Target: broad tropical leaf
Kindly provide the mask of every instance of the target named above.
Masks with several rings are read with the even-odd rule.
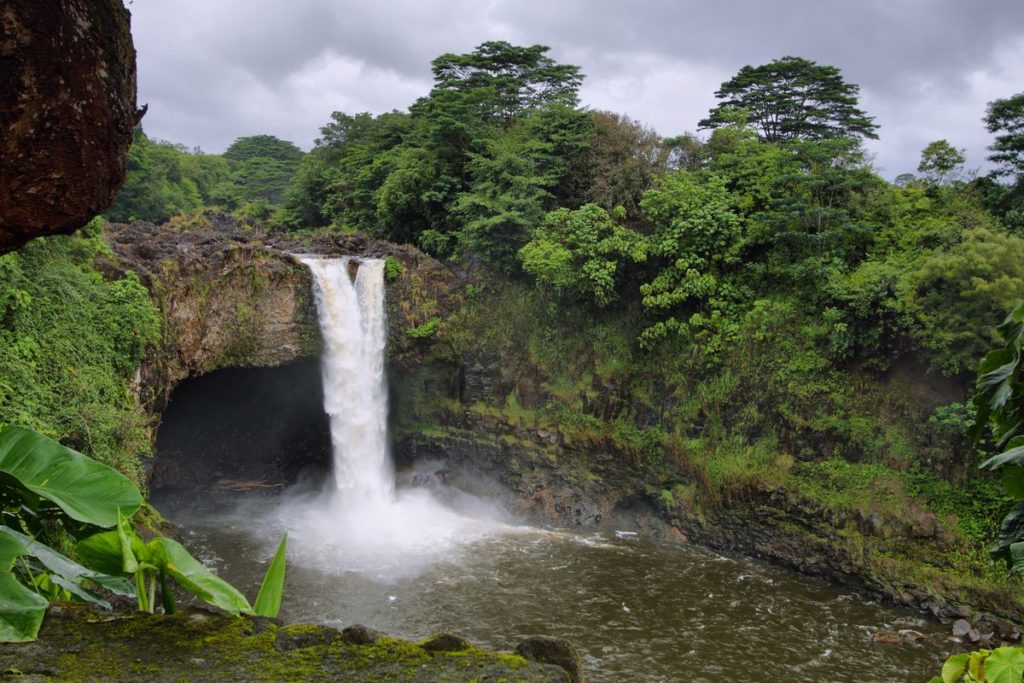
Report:
[[[1013,566],[1013,559],[1011,553],[1011,546],[1024,540],[1024,500],[1017,503],[1003,519],[997,538],[997,545],[991,552],[993,558],[1004,560]]]
[[[118,510],[129,516],[142,505],[143,499],[136,485],[116,471],[31,430],[15,426],[0,428],[0,471],[14,478],[28,490],[55,503],[70,517],[79,521],[107,528],[112,527],[117,523]]]
[[[1018,647],[1002,647],[995,650],[986,658],[984,669],[986,683],[1020,683],[1024,677],[1024,650]]]
[[[131,575],[132,572],[124,572],[124,553],[122,547],[121,534],[117,531],[108,531],[95,534],[79,542],[75,550],[76,554],[85,566],[95,571],[115,576]],[[130,535],[130,546],[132,554],[137,558],[148,554],[146,547],[140,538],[133,531]]]
[[[147,546],[151,551],[154,564],[183,587],[203,601],[232,613],[252,613],[252,608],[244,596],[231,585],[211,572],[176,541],[162,537],[151,540]]]
[[[969,656],[968,654],[958,654],[948,658],[942,667],[941,676],[942,683],[957,683],[961,678],[966,669]]]
[[[25,554],[35,558],[52,574],[56,577],[55,582],[85,600],[110,608],[109,603],[94,601],[95,596],[86,588],[89,581],[123,597],[132,597],[134,592],[130,584],[123,578],[91,570],[24,534],[5,526],[0,526],[0,534],[5,534],[21,542],[26,548]]]
[[[15,560],[27,552],[24,544],[16,538],[5,534],[0,534],[0,642],[23,642],[35,639],[43,619],[48,604],[47,600],[29,589],[17,581],[11,572]]]
[[[984,461],[979,467],[983,469],[997,469],[1005,465],[1024,466],[1024,445],[1020,445],[1009,449]]]
[[[253,607],[253,612],[258,616],[275,618],[279,614],[283,593],[286,568],[286,550],[287,534],[285,534],[278,547],[263,580]]]

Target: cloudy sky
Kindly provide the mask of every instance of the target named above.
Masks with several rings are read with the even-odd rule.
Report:
[[[796,55],[839,67],[848,81],[861,85],[861,106],[880,124],[880,140],[870,144],[876,165],[887,178],[915,169],[924,144],[942,138],[967,151],[968,167],[985,167],[986,146],[992,141],[981,122],[987,101],[1024,91],[1024,0],[717,0],[287,0],[132,0],[133,32],[138,53],[139,101],[150,105],[143,125],[151,136],[221,153],[237,136],[270,133],[308,149],[332,111],[377,113],[406,107],[431,88],[430,60],[446,52],[465,53],[486,40],[548,45],[555,61],[580,65],[586,78],[580,95],[584,106],[626,113],[668,136],[691,130],[715,103],[714,91],[745,64],[762,64],[784,55]]]

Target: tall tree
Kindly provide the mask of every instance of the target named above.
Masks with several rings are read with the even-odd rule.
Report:
[[[998,172],[1004,175],[1017,175],[1019,179],[1024,177],[1024,91],[1008,98],[995,100],[988,105],[984,121],[989,132],[997,134],[995,141],[989,148],[992,152],[988,159],[1001,166]]]
[[[223,156],[228,159],[235,161],[242,162],[255,157],[265,157],[288,163],[297,163],[303,156],[302,150],[292,143],[273,136],[264,134],[238,138],[228,147]]]
[[[866,113],[857,107],[859,86],[845,82],[838,68],[819,64],[799,57],[787,56],[762,66],[744,66],[731,80],[724,82],[715,94],[721,102],[698,124],[701,129],[713,129],[732,124],[745,113],[748,122],[764,141],[775,142],[797,139],[824,139],[848,137],[876,138],[877,127]]]
[[[922,151],[921,160],[917,170],[922,174],[927,182],[933,185],[943,185],[957,178],[965,161],[962,150],[958,150],[947,141],[943,139],[929,143]]]
[[[510,127],[525,114],[548,104],[556,103],[574,107],[578,101],[577,92],[583,78],[578,66],[559,64],[546,55],[550,48],[540,45],[525,47],[512,45],[504,41],[489,41],[480,45],[473,52],[461,55],[445,54],[431,62],[435,85],[430,98],[443,98],[447,94],[455,94],[470,111],[488,122]]]

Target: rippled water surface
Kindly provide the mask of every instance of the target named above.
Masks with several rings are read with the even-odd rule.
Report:
[[[329,546],[318,547],[309,537],[289,547],[289,571],[282,617],[289,621],[312,621],[338,626],[360,623],[406,638],[419,639],[438,631],[456,632],[483,646],[509,650],[525,635],[547,634],[569,638],[582,651],[590,681],[925,681],[939,670],[945,646],[938,636],[916,644],[874,645],[871,638],[876,629],[912,628],[927,634],[940,634],[943,627],[914,613],[883,607],[829,584],[755,561],[722,555],[693,546],[669,546],[615,533],[584,535],[519,527],[473,540],[437,554],[353,565]],[[156,499],[158,507],[187,530],[190,546],[251,597],[256,589],[282,529],[274,510],[276,499],[258,499],[238,508],[213,501],[165,500]]]

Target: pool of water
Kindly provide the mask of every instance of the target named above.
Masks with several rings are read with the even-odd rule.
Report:
[[[301,520],[277,514],[284,499],[257,495],[229,498],[156,495],[156,506],[184,529],[189,547],[252,598],[287,519],[292,538],[282,619],[292,622],[314,622],[343,627],[357,622],[408,639],[421,639],[440,630],[459,634],[482,646],[508,650],[525,636],[543,634],[568,638],[580,649],[590,681],[840,681],[877,682],[924,681],[939,670],[946,648],[941,625],[916,613],[877,604],[847,590],[761,562],[687,545],[670,545],[616,532],[582,534],[509,525],[432,552],[372,560],[345,556],[344,550],[302,534]],[[871,641],[876,631],[912,628],[929,637],[918,643],[878,646]]]

